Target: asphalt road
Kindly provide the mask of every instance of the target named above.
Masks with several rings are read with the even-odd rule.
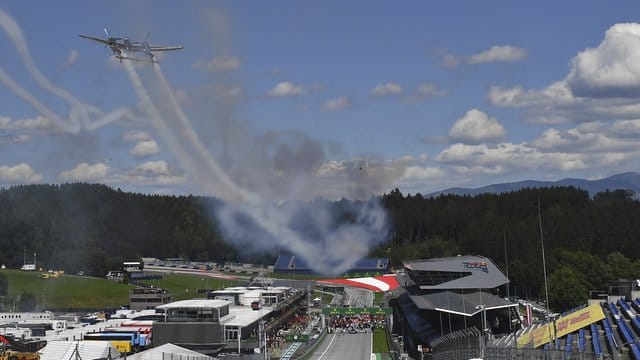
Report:
[[[372,337],[372,333],[358,333],[354,334],[342,333],[326,334],[322,344],[317,347],[310,359],[315,360],[371,360]]]
[[[346,293],[345,300],[346,300],[344,305],[354,307],[368,307],[373,306],[374,296],[372,291],[365,289],[353,288],[349,287],[344,288],[345,295]]]

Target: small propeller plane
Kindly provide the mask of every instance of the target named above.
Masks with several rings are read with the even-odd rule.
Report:
[[[152,45],[147,42],[133,42],[127,37],[112,37],[106,29],[103,30],[108,38],[104,39],[83,35],[79,35],[80,37],[102,43],[104,45],[109,47],[114,54],[120,61],[125,60],[141,61],[145,62],[158,63],[153,52],[162,51],[171,51],[183,49],[183,46],[168,46]],[[126,55],[129,53],[137,53],[135,52],[144,54],[146,58],[130,57]]]

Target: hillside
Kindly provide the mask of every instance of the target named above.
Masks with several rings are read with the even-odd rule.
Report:
[[[640,174],[633,172],[628,172],[596,180],[589,180],[573,178],[567,178],[556,181],[544,181],[528,180],[517,182],[493,184],[477,188],[465,188],[455,187],[427,194],[428,198],[446,194],[475,196],[480,194],[489,193],[497,194],[515,191],[528,188],[545,188],[563,186],[572,186],[576,188],[586,190],[592,197],[599,192],[619,190],[620,189],[633,191],[636,194],[640,194]]]
[[[542,220],[549,274],[563,265],[562,253],[591,254],[607,264],[616,263],[620,271],[607,270],[602,279],[589,283],[589,289],[601,289],[610,278],[640,279],[640,249],[637,245],[637,236],[640,232],[640,203],[626,191],[609,191],[591,196],[589,192],[572,187],[530,188],[499,194],[485,194],[474,196],[441,195],[436,197],[405,196],[397,189],[371,200],[380,202],[387,214],[388,226],[384,236],[387,240],[370,250],[370,256],[389,256],[396,269],[405,260],[466,254],[479,254],[491,258],[500,266],[504,266],[509,258],[510,277],[514,288],[535,295],[540,288],[542,269],[539,222]],[[227,242],[219,229],[215,213],[220,200],[208,198],[147,195],[128,193],[97,184],[67,184],[58,186],[48,185],[21,186],[0,190],[0,263],[10,268],[19,268],[23,261],[23,254],[37,253],[38,268],[64,270],[69,275],[81,270],[86,274],[102,278],[109,270],[119,269],[123,261],[144,257],[181,257],[196,261],[244,261],[273,265],[278,248],[268,248],[267,253],[252,253],[249,257],[245,248],[240,249]],[[358,207],[357,203],[343,199],[332,204],[335,211]],[[637,173],[615,177],[612,181],[633,183]],[[336,227],[348,225],[353,217],[343,216]],[[255,241],[263,241],[257,233]]]

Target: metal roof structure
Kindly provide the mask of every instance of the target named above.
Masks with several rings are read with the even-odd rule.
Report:
[[[128,360],[146,360],[169,359],[196,359],[200,360],[215,359],[215,358],[170,343],[168,343],[134,354],[126,356]]]
[[[410,278],[410,281],[424,290],[480,289],[492,289],[509,283],[508,279],[493,262],[491,259],[480,256],[454,256],[456,257],[439,258],[409,261],[404,263],[406,274],[405,278]]]
[[[509,307],[517,307],[519,303],[514,303],[494,295],[481,291],[477,291],[470,293],[461,293],[450,291],[418,295],[409,295],[409,297],[416,307],[422,310],[432,310],[467,316],[474,316],[484,310],[491,310]]]
[[[201,309],[220,308],[232,304],[232,302],[224,300],[214,299],[191,299],[189,300],[182,300],[158,306],[155,308],[164,310],[171,309],[184,308]]]

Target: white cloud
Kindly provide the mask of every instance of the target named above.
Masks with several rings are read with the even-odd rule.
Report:
[[[371,91],[371,94],[377,96],[391,96],[400,95],[404,92],[402,86],[396,83],[384,83],[376,85]]]
[[[64,69],[71,67],[77,61],[79,57],[79,53],[77,50],[73,49],[72,49],[69,54],[67,58],[63,64],[60,66]]]
[[[573,171],[587,168],[586,154],[554,152],[541,152],[531,145],[525,144],[501,143],[495,146],[490,147],[484,144],[478,145],[469,145],[457,143],[442,151],[435,159],[439,162],[449,165],[456,166],[458,172],[470,172],[487,174],[502,175],[517,171],[522,172],[534,169],[541,171]]]
[[[0,166],[0,182],[8,184],[15,184],[34,183],[41,182],[43,178],[41,174],[37,173],[30,165],[23,163],[13,166]]]
[[[640,24],[616,24],[607,31],[604,39],[597,48],[589,48],[577,54],[572,60],[570,70],[566,78],[555,82],[543,89],[525,90],[521,86],[505,87],[494,86],[490,90],[488,96],[492,104],[504,107],[520,107],[529,109],[528,116],[529,120],[536,123],[559,124],[572,121],[579,122],[590,122],[598,120],[631,120],[640,118],[640,62],[636,59],[640,58]]]
[[[215,57],[211,60],[205,63],[201,61],[196,62],[192,66],[193,69],[198,70],[209,72],[221,72],[237,70],[241,66],[240,60],[236,57],[228,55],[222,55],[224,56]]]
[[[152,138],[150,134],[144,131],[138,130],[130,130],[123,135],[123,139],[124,139],[128,141],[140,141],[151,140]]]
[[[640,120],[629,120],[615,121],[612,126],[612,132],[618,136],[623,138],[630,137],[635,137],[640,136]]]
[[[300,85],[296,85],[288,81],[284,81],[277,84],[274,88],[270,89],[267,93],[268,96],[282,97],[287,96],[293,96],[302,95],[305,93],[304,88]]]
[[[139,171],[143,173],[147,173],[157,175],[166,175],[170,174],[169,167],[167,162],[163,160],[156,161],[149,161],[144,163],[135,168]]]
[[[417,166],[415,165],[407,167],[407,168],[403,176],[400,181],[407,182],[416,182],[437,181],[441,181],[446,179],[446,172],[442,168],[431,166]]]
[[[322,110],[327,111],[339,111],[351,106],[352,104],[350,97],[346,96],[342,96],[334,99],[328,100],[322,105]]]
[[[52,127],[52,123],[50,119],[42,116],[38,116],[34,118],[21,119],[17,120],[12,120],[11,118],[4,116],[0,116],[0,130],[25,130],[42,129],[46,129]]]
[[[345,165],[344,161],[330,160],[320,165],[316,171],[316,176],[325,177],[337,175],[337,174],[345,169]]]
[[[418,86],[418,87],[416,91],[417,94],[424,97],[437,96],[443,96],[447,94],[447,91],[438,88],[436,85],[428,83],[423,83]]]
[[[502,139],[505,135],[505,129],[495,118],[491,118],[485,113],[476,109],[468,110],[465,115],[457,120],[449,132],[449,136],[452,142],[461,142],[469,144],[478,144],[484,142],[490,142]]]
[[[135,169],[113,176],[110,182],[115,183],[133,185],[155,186],[178,185],[187,183],[185,175],[176,173],[172,170],[166,161],[162,160],[156,161],[149,161],[139,165]]]
[[[426,98],[443,96],[447,95],[447,91],[439,88],[437,85],[429,83],[422,83],[417,86],[414,93],[407,97],[407,100],[411,102],[415,102],[423,100]]]
[[[148,140],[142,141],[136,143],[135,147],[130,150],[131,154],[137,157],[143,157],[158,154],[159,150],[157,142],[154,140]]]
[[[633,137],[634,131],[636,136],[640,133],[640,121],[632,122],[627,121],[610,124],[603,122],[596,122],[580,124],[579,126],[565,130],[561,130],[553,128],[545,130],[541,136],[531,143],[540,151],[555,151],[587,153],[597,155],[616,153],[632,154],[638,151],[637,142],[637,138]],[[622,131],[624,130],[629,131],[629,133]]]
[[[451,68],[466,64],[477,64],[503,62],[516,62],[526,58],[528,54],[526,49],[521,48],[509,45],[494,45],[489,49],[467,57],[452,55],[454,54],[443,54],[442,65],[446,67]]]
[[[83,181],[97,181],[104,180],[108,174],[110,169],[106,164],[102,163],[98,163],[91,165],[87,163],[80,163],[73,169],[61,172],[57,177],[62,181],[74,182]]]
[[[574,96],[583,97],[640,97],[640,45],[640,24],[633,23],[615,24],[606,31],[604,39],[597,48],[588,48],[578,54],[572,61],[572,67],[567,79],[568,84]]]
[[[467,62],[470,64],[488,63],[499,62],[515,62],[523,59],[527,56],[527,52],[525,49],[508,45],[502,46],[493,46],[488,50],[473,55],[468,58]]]

